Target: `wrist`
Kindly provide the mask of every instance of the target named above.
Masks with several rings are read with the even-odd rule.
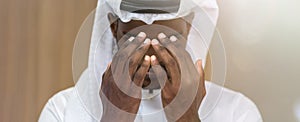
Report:
[[[191,122],[201,122],[200,118],[198,114],[198,112],[188,112],[186,113],[177,120],[176,122],[188,122],[186,121]]]
[[[134,122],[135,118],[136,117],[130,116],[117,115],[119,114],[115,115],[106,115],[102,116],[101,121],[102,122],[116,122],[120,121],[127,122]]]
[[[109,111],[103,112],[101,119],[101,122],[116,122],[120,121],[127,122],[134,122],[134,121],[136,117],[136,115],[134,114],[129,113],[121,110],[118,111],[120,112],[113,111]]]

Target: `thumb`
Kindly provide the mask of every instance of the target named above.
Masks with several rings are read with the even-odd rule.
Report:
[[[109,62],[107,66],[107,69],[110,67],[112,62]]]
[[[112,62],[109,62],[105,71],[103,74],[104,76],[105,74],[109,69],[111,65]]]
[[[202,80],[206,79],[204,78],[205,74],[204,76],[204,70],[202,64],[202,60],[200,59],[196,61],[195,65],[197,70],[200,75],[201,80]]]

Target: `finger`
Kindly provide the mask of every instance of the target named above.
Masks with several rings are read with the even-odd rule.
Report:
[[[173,53],[177,52],[178,49],[176,49],[180,47],[175,46],[173,42],[163,33],[159,33],[161,34],[158,34],[158,39],[161,44]]]
[[[170,36],[169,40],[177,47],[181,48],[185,46],[186,45],[185,42],[187,42],[182,39],[184,39],[181,35],[177,36],[173,35],[171,36]]]
[[[107,86],[107,82],[108,84],[107,80],[103,80],[108,78],[107,77],[106,75],[111,75],[106,73],[112,73],[110,71],[111,61],[107,66],[106,70],[105,71],[102,76],[102,81],[101,90],[103,86]]]
[[[111,63],[112,62],[109,62],[106,69],[102,75],[103,78],[107,73],[110,73]]]
[[[130,76],[133,76],[134,72],[136,71],[138,66],[142,60],[144,56],[148,50],[149,49],[151,40],[147,38],[141,46],[142,47],[138,48],[135,52],[134,51],[131,57],[130,55],[129,62],[129,70]]]
[[[176,38],[175,38],[171,36],[169,39],[164,33],[160,33],[158,36],[159,42],[165,47],[166,47],[169,52],[173,55],[175,59],[180,60],[178,59],[182,58],[186,59],[189,58],[189,54],[188,53],[185,49],[183,45],[184,44],[176,43],[173,42],[179,42],[181,41],[182,43],[185,41],[178,40],[177,36]]]
[[[119,50],[121,50],[128,46],[135,38],[136,37],[130,36],[129,38],[129,35],[124,35],[118,42],[119,47],[120,45]]]
[[[206,95],[205,80],[205,75],[202,64],[202,60],[197,60],[196,65],[196,67],[200,75],[200,79],[199,88],[198,88],[200,92],[201,92],[203,97]]]
[[[180,74],[179,71],[179,66],[177,62],[170,54],[167,50],[167,49],[159,45],[159,42],[155,39],[153,39],[152,42],[152,46],[158,57],[159,58],[160,58],[163,63],[166,67],[167,72],[170,76],[171,78],[171,82],[176,81],[177,81]]]
[[[152,55],[151,58],[151,66],[155,66],[159,65],[159,61],[158,61],[156,56],[154,55]]]
[[[173,95],[173,93],[177,93],[177,89],[173,89],[175,88],[179,88],[175,86],[170,82],[166,73],[166,72],[159,63],[159,62],[156,57],[156,56],[152,55],[154,56],[151,56],[151,69],[154,73],[156,76],[156,78],[160,85],[160,87],[162,91],[161,90],[161,95],[163,99],[162,101],[164,106],[165,106],[169,103],[171,103],[168,101],[166,102],[167,99],[170,99],[171,102],[173,100],[173,98],[169,97]]]
[[[152,55],[151,58],[151,67],[150,72],[153,72],[154,73],[154,77],[153,75],[149,75],[149,76],[152,82],[153,81],[158,81],[159,84],[162,89],[164,85],[165,87],[165,84],[167,80],[167,76],[166,72],[163,68],[159,63],[159,62],[156,57],[157,56]]]
[[[114,56],[114,59],[117,59],[115,60],[113,60],[113,64],[126,65],[127,61],[128,61],[129,57],[136,49],[136,48],[140,46],[144,40],[146,36],[147,35],[143,32],[140,32],[136,38],[135,36],[133,40],[133,38],[130,38],[126,41],[128,41],[128,46],[122,46]]]
[[[135,36],[135,39],[129,44],[127,44],[129,45],[123,48],[125,49],[121,50],[120,51],[128,53],[128,57],[129,56],[139,47],[140,47],[140,45],[144,42],[146,37],[146,33],[142,32],[140,32],[136,38]]]
[[[141,87],[143,83],[145,77],[147,73],[150,66],[150,57],[147,55],[146,55],[141,66],[139,68],[135,74],[134,77],[133,81],[136,85]]]

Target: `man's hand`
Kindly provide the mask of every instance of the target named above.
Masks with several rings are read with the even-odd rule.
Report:
[[[161,95],[162,101],[166,116],[168,121],[189,122],[199,122],[200,120],[198,113],[198,110],[203,99],[206,93],[204,83],[204,72],[202,68],[202,62],[200,61],[197,62],[197,68],[195,67],[189,54],[185,50],[185,49],[180,43],[181,40],[177,40],[174,36],[169,39],[165,35],[161,33],[158,37],[159,41],[155,39],[152,41],[152,45],[157,55],[157,59],[155,56],[151,56],[151,65],[156,75],[157,74],[161,74],[165,71],[168,75],[165,82],[160,82],[161,86],[163,86]],[[165,66],[166,71],[161,67],[161,65]],[[158,59],[162,62],[160,65]]]
[[[112,61],[111,65],[109,65],[102,78],[102,83],[100,92],[100,96],[103,106],[103,113],[101,121],[104,122],[116,122],[121,120],[125,122],[133,122],[138,111],[141,100],[141,90],[144,79],[150,66],[150,56],[144,56],[147,50],[149,49],[151,40],[146,38],[146,34],[141,31],[136,38],[132,37],[127,40],[119,49],[119,50],[115,55]],[[125,37],[121,39],[126,39]]]

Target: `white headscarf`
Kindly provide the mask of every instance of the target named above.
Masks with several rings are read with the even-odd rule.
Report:
[[[85,106],[85,110],[96,120],[100,120],[102,107],[101,101],[99,96],[99,92],[102,79],[102,75],[106,69],[109,62],[111,62],[114,53],[118,50],[115,39],[112,34],[110,27],[110,23],[107,17],[108,13],[113,13],[117,15],[122,21],[127,22],[131,20],[139,20],[143,21],[148,24],[152,24],[155,20],[166,20],[178,18],[186,15],[191,12],[195,12],[195,16],[192,22],[192,27],[188,36],[188,40],[186,49],[190,54],[194,62],[198,59],[202,59],[204,67],[205,61],[208,50],[215,28],[218,16],[218,8],[217,4],[215,0],[181,0],[179,11],[177,13],[169,14],[142,14],[125,12],[120,10],[120,5],[122,0],[98,0],[98,4],[96,10],[95,18],[92,35],[90,46],[88,66],[86,75],[90,75],[84,79],[80,78],[75,87],[78,96],[79,96],[81,103]],[[204,101],[203,104],[208,103]]]

